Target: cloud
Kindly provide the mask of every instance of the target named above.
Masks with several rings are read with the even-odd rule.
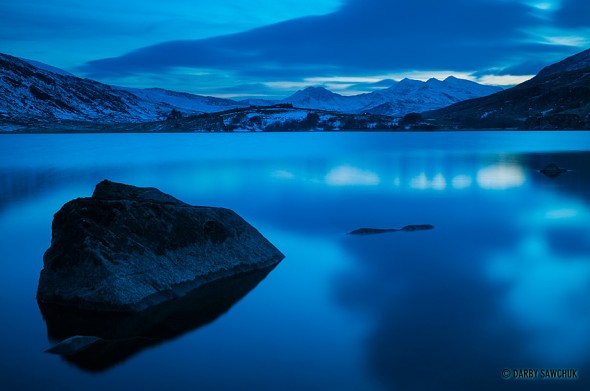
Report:
[[[119,57],[89,62],[85,67],[86,72],[97,76],[129,72],[155,72],[175,67],[216,68],[253,76],[267,73],[272,77],[299,76],[326,76],[344,73],[352,75],[370,72],[386,72],[397,69],[476,69],[493,64],[494,60],[509,53],[515,54],[523,48],[519,43],[525,37],[521,30],[524,25],[532,24],[536,19],[528,13],[530,7],[517,3],[480,0],[460,0],[441,2],[437,0],[397,1],[372,0],[366,1],[352,0],[337,12],[327,15],[301,18],[235,34],[200,40],[173,41],[143,48]]]
[[[22,57],[31,58],[73,71],[74,67],[93,59],[120,55],[155,43],[183,39],[203,39],[245,31],[258,27],[309,15],[320,15],[332,12],[340,8],[342,0],[254,0],[247,2],[240,0],[218,0],[213,2],[182,0],[109,0],[78,2],[73,0],[20,0],[16,1],[0,1],[0,14],[2,18],[0,33],[1,51]]]
[[[586,0],[563,0],[562,6],[555,14],[555,19],[560,26],[570,28],[583,27],[590,28],[590,3]]]
[[[70,38],[79,38],[71,33],[101,37],[107,34],[115,34],[128,37],[148,34],[153,39],[156,32],[166,39],[183,34],[185,38],[204,38],[222,34],[233,33],[303,16],[326,14],[339,8],[342,0],[318,0],[314,1],[286,0],[279,2],[272,0],[254,0],[247,4],[240,0],[221,0],[214,2],[199,2],[183,0],[169,0],[164,2],[151,0],[112,0],[90,1],[80,4],[72,0],[22,0],[17,2],[0,2],[0,11],[4,17],[3,23],[0,27],[0,37],[16,38],[16,35],[24,34],[24,39],[40,38],[47,40],[56,36]],[[51,37],[41,35],[51,33]]]
[[[227,80],[235,79],[244,84],[267,82],[300,82],[310,78],[369,76],[431,71],[450,70],[454,72],[489,74],[495,72],[505,75],[530,75],[544,66],[574,53],[579,49],[556,43],[549,45],[544,31],[556,31],[557,27],[548,25],[548,19],[536,16],[534,10],[540,10],[535,5],[501,0],[456,0],[442,2],[438,0],[395,1],[377,0],[349,0],[338,11],[324,15],[299,18],[233,34],[204,39],[169,41],[135,50],[122,56],[91,61],[79,68],[86,76],[99,79],[121,77],[136,74],[164,73],[183,68],[223,73]],[[564,29],[569,13],[587,6],[573,0],[568,0],[558,12],[552,9],[542,12],[554,12]],[[578,26],[575,20],[569,27]]]

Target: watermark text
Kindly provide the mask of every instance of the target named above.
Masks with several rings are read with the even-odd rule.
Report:
[[[512,380],[516,381],[525,380],[579,380],[579,374],[578,369],[566,368],[504,368],[501,373],[501,377],[506,380]]]

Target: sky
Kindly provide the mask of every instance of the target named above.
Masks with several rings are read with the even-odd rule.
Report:
[[[508,86],[527,80],[544,67],[590,47],[590,1],[586,0],[217,0],[85,0],[0,0],[0,52],[43,62],[81,76],[116,85],[132,87],[156,87],[205,95],[233,98],[265,97],[278,99],[308,86],[321,86],[345,95],[367,92],[389,85],[386,80],[444,78],[451,75],[485,84]]]

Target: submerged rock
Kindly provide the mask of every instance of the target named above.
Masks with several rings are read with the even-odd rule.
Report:
[[[183,295],[208,282],[244,273],[276,266],[285,256],[255,229],[233,211],[223,208],[191,206],[154,188],[141,188],[103,180],[97,186],[91,198],[78,198],[67,203],[55,214],[52,226],[52,242],[43,259],[44,266],[40,276],[37,298],[40,304],[58,304],[82,309],[106,311],[138,311]]]
[[[547,166],[539,171],[545,175],[551,178],[555,178],[563,173],[568,171],[569,170],[560,167],[553,163],[552,163]]]
[[[404,231],[409,232],[420,230],[430,230],[434,228],[434,226],[429,224],[424,224],[420,225],[408,225],[400,229],[391,228],[389,229],[367,228],[360,228],[348,233],[354,235],[364,235],[379,234],[383,233]]]

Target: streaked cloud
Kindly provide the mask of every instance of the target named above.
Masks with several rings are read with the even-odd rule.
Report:
[[[503,86],[511,86],[519,84],[524,82],[530,79],[535,76],[534,74],[526,75],[492,75],[485,75],[472,79],[479,83],[492,85]]]
[[[582,48],[586,47],[590,42],[590,38],[583,36],[572,35],[566,36],[543,36],[543,38],[547,44],[561,46],[568,46]]]
[[[323,85],[345,94],[366,92],[383,87],[376,84],[385,79],[397,80],[407,77],[420,80],[453,76],[496,85],[511,85],[539,71],[542,67],[573,54],[590,45],[590,2],[583,0],[451,0],[443,2],[436,0],[286,0],[282,2],[259,0],[246,3],[238,0],[219,0],[213,3],[172,0],[165,2],[130,0],[77,3],[70,0],[56,0],[49,3],[38,0],[24,0],[20,2],[4,2],[0,4],[3,20],[0,31],[4,51],[20,56],[44,61],[81,75],[114,84],[161,87],[221,96],[256,96],[255,86],[266,86],[258,92],[260,96],[285,95],[310,85]]]

